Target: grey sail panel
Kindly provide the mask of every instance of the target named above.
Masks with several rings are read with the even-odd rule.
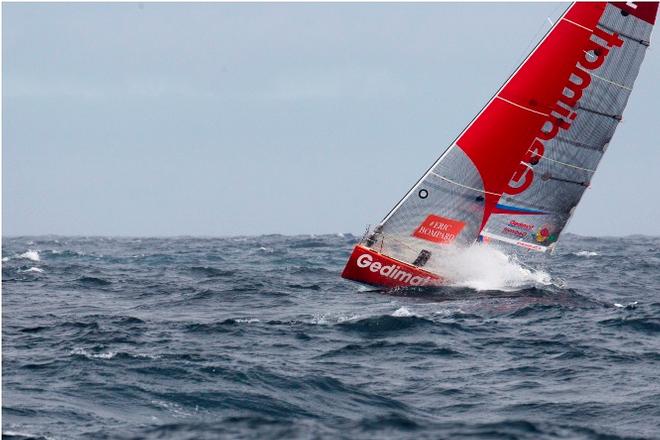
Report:
[[[438,162],[432,167],[376,229],[376,233],[368,239],[368,245],[382,253],[405,262],[414,263],[421,250],[432,251],[447,244],[468,244],[474,242],[480,231],[483,214],[483,185],[480,175],[470,160],[461,149],[451,146]]]

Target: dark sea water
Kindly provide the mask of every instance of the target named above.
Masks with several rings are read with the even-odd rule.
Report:
[[[318,236],[271,236],[206,239],[24,237],[4,239],[2,273],[3,394],[2,429],[6,439],[145,438],[209,439],[222,438],[607,439],[660,438],[660,237],[590,238],[565,235],[553,257],[530,255],[524,261],[537,270],[530,271],[492,251],[471,254],[457,263],[466,267],[453,286],[422,290],[376,291],[343,280],[338,276],[356,237],[342,234]]]

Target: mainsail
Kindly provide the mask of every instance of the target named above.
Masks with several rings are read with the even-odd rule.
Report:
[[[452,144],[370,234],[355,249],[342,275],[347,278],[370,284],[391,286],[428,284],[439,277],[420,269],[446,245],[468,245],[480,239],[501,241],[537,251],[551,250],[587,187],[619,123],[649,43],[659,2],[577,2],[569,7],[512,75]]]

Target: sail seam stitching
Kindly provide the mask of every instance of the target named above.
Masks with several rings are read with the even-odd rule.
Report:
[[[516,103],[501,97],[502,96],[495,96],[499,99],[512,105],[527,111],[546,117],[548,117],[551,115],[544,113],[540,112],[529,108]]]
[[[497,196],[502,196],[502,194],[501,193],[497,193],[486,191],[485,190],[476,188],[461,184],[431,171],[430,174],[431,174],[441,179],[458,186],[478,192],[492,195]]]

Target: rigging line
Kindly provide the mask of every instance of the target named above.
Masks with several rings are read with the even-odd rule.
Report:
[[[525,49],[519,57],[517,57],[517,61],[511,70],[515,70],[515,66],[520,65],[530,52],[535,45],[534,43],[537,42],[546,27],[546,23],[542,23],[534,34],[529,43]],[[556,17],[558,11],[562,5],[559,5],[553,9],[550,15]],[[551,20],[549,15],[547,19],[550,23],[550,30],[555,26],[556,22]]]
[[[589,73],[590,75],[591,76],[601,80],[605,82],[616,86],[629,91],[632,91],[632,88],[623,85],[607,79],[596,74],[592,72],[590,72],[585,69],[579,64],[578,63],[577,67],[584,71]],[[587,52],[585,51],[585,53],[589,53]]]
[[[458,186],[478,192],[492,195],[500,197],[503,195],[500,193],[491,192],[476,188],[461,184],[445,177],[438,174],[432,171],[429,172],[429,173],[441,179]]]
[[[540,112],[529,108],[516,103],[501,97],[502,96],[497,96],[495,97],[505,102],[522,109],[545,117],[550,117],[550,115],[545,113]]]
[[[565,21],[574,25],[590,32],[593,33],[593,29],[591,29],[587,27],[573,21],[564,17],[563,16],[561,20]]]

